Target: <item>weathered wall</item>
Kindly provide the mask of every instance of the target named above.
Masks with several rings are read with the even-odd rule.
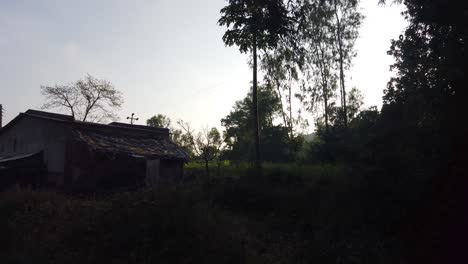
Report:
[[[183,177],[183,168],[184,164],[183,161],[175,160],[161,160],[160,171],[160,179],[164,181],[178,181],[182,179]]]
[[[43,151],[44,161],[48,171],[48,183],[62,185],[63,181],[65,154],[65,149],[69,127],[65,124],[43,119],[39,119],[26,116],[16,121],[17,123],[0,134],[0,155],[7,154],[21,154],[38,152]]]

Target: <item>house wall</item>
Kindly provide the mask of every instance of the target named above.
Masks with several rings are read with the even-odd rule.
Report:
[[[157,186],[159,180],[160,172],[160,166],[161,162],[160,159],[150,159],[146,160],[146,170],[145,185],[148,187],[153,187]]]
[[[68,132],[68,128],[65,124],[52,121],[25,116],[17,121],[14,125],[3,131],[0,135],[0,155],[19,154],[33,153],[43,151],[44,163],[48,171],[47,182],[53,185],[62,185],[64,172],[65,150]]]
[[[179,160],[161,160],[160,167],[160,180],[165,181],[178,181],[182,179],[183,175],[183,170],[184,162]]]

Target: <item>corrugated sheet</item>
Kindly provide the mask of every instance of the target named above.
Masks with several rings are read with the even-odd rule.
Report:
[[[75,129],[74,132],[75,139],[86,144],[92,149],[105,152],[116,153],[126,153],[130,155],[149,157],[158,157],[162,158],[188,160],[187,154],[183,151],[174,143],[169,140],[160,138],[134,137],[125,135],[111,134],[93,131],[79,130]]]

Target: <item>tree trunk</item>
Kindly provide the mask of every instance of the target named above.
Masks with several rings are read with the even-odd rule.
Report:
[[[278,80],[276,78],[275,80],[275,84],[277,91],[279,101],[281,109],[282,119],[283,117],[284,126],[289,126],[288,123],[286,113],[284,109],[284,107],[282,99],[281,88]]]
[[[209,177],[209,161],[207,160],[205,160],[205,166],[206,176]]]
[[[344,57],[341,39],[341,34],[342,33],[338,32],[339,55],[340,56],[339,60],[340,66],[340,84],[342,99],[342,103],[344,123],[345,128],[349,127],[348,126],[347,105],[346,100],[347,102],[345,85],[344,72]],[[338,25],[340,25],[339,22]]]
[[[324,84],[323,88],[324,92],[324,116],[325,120],[326,136],[326,141],[328,141],[329,125],[329,120],[328,105],[328,101],[327,88]]]
[[[291,97],[292,95],[291,86],[289,86],[289,117],[289,125],[290,135],[290,139],[292,140],[294,136],[293,133],[293,129],[292,108],[292,101]]]
[[[343,103],[342,108],[343,106],[344,124],[345,128],[349,127],[348,126],[348,122],[347,109],[345,84],[344,75],[343,62],[343,58],[340,54],[340,78],[342,93],[343,98],[342,101]],[[342,53],[341,51],[340,53]]]
[[[336,1],[334,1],[335,9],[335,14],[337,25],[336,36],[336,40],[338,44],[339,53],[340,75],[340,87],[342,99],[342,104],[344,123],[345,128],[349,127],[348,126],[348,120],[347,111],[346,100],[347,102],[346,93],[344,75],[344,57],[342,40],[341,27],[341,22],[338,14],[337,5]]]
[[[256,36],[256,32],[254,32],[253,39],[253,80],[252,103],[253,123],[253,130],[255,154],[255,165],[259,172],[261,168],[260,148],[259,129],[258,103],[257,96],[258,91],[257,90],[257,49]]]
[[[321,77],[324,106],[324,114],[326,133],[325,140],[327,144],[328,138],[329,126],[328,121],[329,123],[328,102],[328,70],[325,69],[326,65],[324,61],[325,57],[323,49],[320,46],[320,55],[319,66]],[[319,52],[317,49],[317,54],[319,54]]]

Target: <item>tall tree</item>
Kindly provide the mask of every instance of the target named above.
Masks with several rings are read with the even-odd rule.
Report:
[[[253,72],[252,111],[254,119],[253,122],[253,131],[255,150],[255,163],[258,169],[261,165],[260,147],[259,124],[257,94],[257,54],[258,50],[264,50],[275,47],[280,39],[288,34],[289,21],[287,8],[282,0],[228,0],[229,4],[220,10],[222,15],[218,22],[220,26],[225,26],[228,28],[223,37],[225,44],[229,46],[237,45],[242,53],[252,52]]]
[[[404,33],[397,39],[392,42],[389,54],[395,58],[395,63],[392,67],[396,74],[384,92],[384,107],[381,112],[385,118],[387,112],[385,109],[398,109],[403,117],[397,121],[400,123],[406,122],[406,127],[413,127],[420,135],[423,130],[430,137],[425,142],[432,141],[432,145],[421,142],[420,151],[427,153],[435,153],[432,157],[440,164],[445,160],[447,167],[451,163],[467,164],[466,160],[461,162],[460,158],[465,155],[457,155],[468,146],[466,135],[468,131],[468,126],[459,124],[459,116],[467,116],[466,100],[468,96],[466,87],[468,67],[466,62],[468,57],[468,23],[466,19],[467,7],[464,3],[439,0],[428,1],[420,0],[408,0],[402,1],[406,7],[404,15],[409,24]]]
[[[425,251],[433,253],[427,262],[440,263],[454,263],[466,261],[466,250],[458,245],[463,244],[468,234],[466,227],[468,216],[465,209],[467,198],[468,174],[466,149],[468,148],[468,127],[464,119],[468,114],[466,103],[468,96],[467,84],[468,80],[468,21],[466,17],[468,7],[465,1],[427,0],[406,0],[402,1],[406,8],[404,15],[408,23],[403,34],[397,39],[393,41],[389,52],[395,59],[395,63],[392,67],[395,73],[384,93],[384,103],[382,109],[382,121],[387,121],[387,128],[399,127],[403,132],[392,141],[397,144],[387,144],[386,149],[396,149],[398,161],[401,160],[402,149],[413,154],[408,158],[418,159],[411,163],[416,165],[418,170],[424,172],[425,178],[432,178],[432,185],[437,192],[433,197],[438,201],[431,206],[434,211],[441,207],[434,215],[441,215],[437,226],[428,226],[427,231],[439,230],[435,236],[432,232],[426,232],[429,236],[427,240],[440,241],[437,246]],[[391,138],[386,134],[386,139]]]
[[[333,10],[329,1],[306,1],[300,13],[303,18],[302,25],[303,29],[301,32],[302,50],[305,61],[303,69],[303,74],[306,79],[301,86],[302,93],[298,96],[305,105],[306,109],[313,112],[317,109],[323,109],[323,116],[326,136],[329,132],[330,118],[330,110],[333,104],[334,93],[336,89],[337,76],[333,68],[334,64],[333,27],[332,21],[333,15]],[[322,107],[319,107],[319,103],[322,103]]]
[[[274,125],[274,121],[280,119],[282,113],[278,98],[273,89],[267,86],[259,86],[259,112],[261,118],[259,122],[261,131],[261,146],[262,156],[265,161],[285,161],[291,158],[292,150],[292,143],[288,136],[288,128],[283,126]],[[253,156],[252,149],[253,141],[251,136],[249,136],[250,126],[253,119],[251,109],[252,100],[250,92],[243,100],[237,101],[228,115],[221,120],[222,125],[225,127],[224,140],[226,144],[226,150],[224,154],[224,158],[234,160],[248,160]]]
[[[344,120],[344,126],[346,129],[348,125],[347,102],[347,98],[345,84],[345,71],[348,70],[351,64],[351,59],[355,56],[354,45],[358,35],[358,30],[364,16],[358,11],[358,0],[331,0],[333,13],[334,14],[333,25],[334,42],[337,56],[337,60],[339,73],[341,102]]]
[[[294,92],[298,85],[300,80],[299,76],[301,63],[299,55],[287,44],[290,42],[282,41],[276,49],[264,53],[261,62],[261,67],[264,72],[264,78],[266,85],[272,87],[276,92],[279,101],[283,123],[289,130],[289,137],[292,141],[295,135],[295,131],[294,127],[300,125],[305,125],[305,121],[301,116],[301,108],[293,114],[293,99],[296,92]]]
[[[52,109],[56,108],[69,110],[73,118],[83,121],[89,121],[102,122],[108,120],[115,120],[116,118],[114,111],[120,108],[123,104],[123,100],[121,92],[115,89],[113,85],[108,81],[95,78],[91,75],[87,74],[84,78],[68,85],[41,86],[41,93],[45,98],[45,102],[42,107],[44,109]]]

